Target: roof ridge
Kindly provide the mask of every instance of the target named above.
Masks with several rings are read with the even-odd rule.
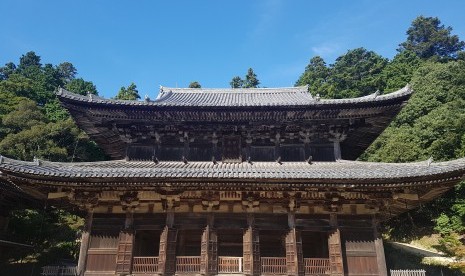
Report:
[[[260,88],[177,88],[160,86],[160,93],[166,93],[168,92],[179,93],[231,93],[232,90],[236,93],[260,93],[272,91],[278,93],[297,93],[301,92],[308,93],[308,85],[304,86],[286,87],[267,87],[263,88],[259,87]]]

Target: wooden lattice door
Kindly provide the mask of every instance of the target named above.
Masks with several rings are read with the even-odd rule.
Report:
[[[208,226],[204,230],[202,237],[201,252],[201,273],[207,275],[213,275],[217,274],[218,268],[218,262],[217,243],[218,245],[217,238],[217,231],[213,230]]]
[[[243,238],[243,270],[246,275],[260,275],[261,271],[260,249],[259,238],[259,234],[258,230],[251,228],[253,227],[249,227],[244,231]]]
[[[328,244],[330,263],[330,269],[331,275],[340,276],[344,275],[343,274],[343,261],[342,257],[341,240],[340,233],[339,229],[333,229],[329,234],[328,240]]]
[[[131,269],[132,261],[134,239],[134,235],[132,231],[126,231],[120,233],[117,251],[116,264],[116,273],[130,273]]]
[[[303,276],[305,272],[304,269],[303,259],[302,242],[300,231],[297,231],[295,228],[290,230],[287,234],[285,239],[286,245],[286,259],[287,275],[301,275]]]
[[[162,232],[160,237],[159,254],[159,274],[166,275],[174,275],[176,268],[176,248],[177,230],[166,226]]]

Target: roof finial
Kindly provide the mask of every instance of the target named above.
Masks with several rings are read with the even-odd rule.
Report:
[[[150,101],[150,98],[147,93],[144,98],[145,101],[148,102]]]
[[[161,84],[160,87],[160,91],[161,93],[165,91],[163,91],[164,88]]]
[[[94,100],[93,99],[93,94],[89,91],[87,91],[87,95],[90,101]]]
[[[34,156],[33,161],[35,164],[35,165],[40,166],[41,164],[40,158],[39,160],[36,156]]]
[[[312,164],[312,158],[313,160],[312,155],[310,155],[308,159],[305,161],[309,164]]]
[[[320,94],[316,94],[315,99],[316,101],[320,101]]]
[[[213,156],[212,158],[212,162],[215,166],[217,163],[215,156]]]
[[[428,167],[432,164],[434,160],[432,156],[427,160],[427,165]]]
[[[253,164],[251,158],[251,157],[250,155],[247,159],[247,162],[252,165]]]
[[[182,162],[184,162],[184,164],[187,164],[188,162],[187,158],[184,156],[182,156]]]

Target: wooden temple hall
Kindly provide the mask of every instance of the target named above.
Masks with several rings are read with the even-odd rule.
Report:
[[[461,180],[465,172],[465,159],[442,162],[427,161],[402,164],[355,161],[388,125],[413,93],[409,86],[384,96],[377,93],[360,98],[328,100],[310,96],[306,87],[239,89],[183,89],[162,87],[156,100],[128,101],[105,99],[94,95],[82,96],[60,89],[57,96],[80,127],[111,157],[112,161],[81,163],[60,163],[37,160],[26,162],[0,157],[0,178],[38,199],[48,199],[52,204],[78,206],[88,214],[83,232],[78,267],[79,275],[387,275],[383,246],[377,227],[378,223],[438,197]]]

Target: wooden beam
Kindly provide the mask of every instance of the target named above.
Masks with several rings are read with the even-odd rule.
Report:
[[[80,275],[84,275],[84,274],[86,267],[87,255],[89,247],[90,237],[90,233],[92,228],[93,214],[93,210],[89,210],[86,217],[85,222],[85,226],[83,231],[81,235],[81,243],[79,256],[77,268],[77,274]]]

